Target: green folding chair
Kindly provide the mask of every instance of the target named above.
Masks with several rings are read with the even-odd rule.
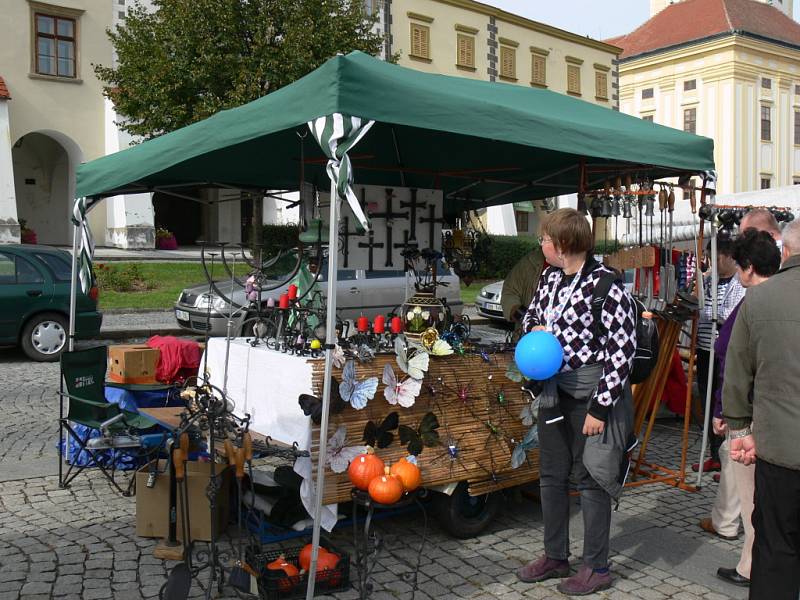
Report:
[[[117,452],[134,456],[137,463],[158,452],[169,434],[146,434],[156,426],[155,421],[143,415],[120,409],[117,404],[106,402],[104,389],[108,357],[107,346],[101,346],[88,349],[62,353],[60,361],[61,369],[60,409],[59,414],[60,441],[64,440],[63,451],[70,461],[68,469],[64,472],[64,459],[59,456],[59,487],[66,488],[86,468],[97,467],[115,488],[124,495],[129,496],[135,491],[135,476],[131,477],[127,489],[123,490],[115,480]],[[73,458],[70,451],[70,439],[74,440],[78,448]],[[83,435],[76,430],[75,424],[83,425],[86,429]],[[92,437],[93,429],[102,432],[100,437]],[[79,464],[85,452],[86,464]],[[64,411],[65,398],[68,402],[66,415]],[[109,450],[112,458],[107,460]]]

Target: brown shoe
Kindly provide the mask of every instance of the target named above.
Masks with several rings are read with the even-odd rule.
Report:
[[[734,541],[738,539],[739,535],[733,536],[726,536],[721,534],[717,532],[713,525],[712,519],[709,517],[707,517],[702,519],[699,523],[700,528],[707,532],[720,538],[726,540],[730,541]]]
[[[538,582],[553,578],[559,578],[568,577],[570,570],[568,560],[559,560],[551,559],[546,556],[542,556],[524,566],[517,571],[518,580],[528,583]]]
[[[582,565],[576,574],[558,584],[556,589],[561,593],[572,596],[580,596],[589,595],[610,588],[612,584],[612,578],[610,573],[596,573],[590,566]]]

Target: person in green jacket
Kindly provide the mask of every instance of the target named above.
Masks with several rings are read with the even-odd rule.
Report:
[[[515,324],[515,337],[520,337],[522,320],[532,300],[545,265],[545,259],[541,247],[537,246],[533,250],[518,261],[507,275],[504,281],[501,294],[501,302],[504,318]]]
[[[796,442],[800,429],[800,361],[796,358],[800,344],[800,317],[797,312],[800,295],[800,221],[793,221],[783,229],[782,268],[766,282],[748,291],[737,314],[726,356],[722,397],[724,418],[728,425],[731,459],[746,465],[755,464],[755,489],[753,523],[755,534],[751,572],[750,599],[796,600],[800,594],[800,445]]]

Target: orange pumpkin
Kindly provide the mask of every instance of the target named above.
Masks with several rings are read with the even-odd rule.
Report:
[[[312,552],[312,544],[310,543],[301,548],[298,558],[298,563],[303,571],[308,572],[310,568]],[[320,561],[319,557],[330,552],[322,546],[320,546],[318,552],[318,566]]]
[[[413,491],[419,487],[421,483],[421,471],[415,463],[410,461],[405,458],[402,458],[392,465],[390,470],[391,474],[399,478],[403,485],[405,492],[409,492]]]
[[[366,453],[358,455],[350,464],[348,470],[348,475],[351,482],[356,488],[367,491],[372,480],[381,476],[384,472],[385,466],[383,461],[376,455],[371,447],[367,447]]]
[[[372,480],[369,486],[368,491],[371,498],[377,502],[383,504],[392,504],[398,501],[402,497],[404,490],[402,481],[397,477],[391,474],[389,467],[385,467],[383,475]]]
[[[280,555],[278,558],[267,565],[268,572],[269,577],[278,577],[278,589],[282,592],[288,592],[298,583],[297,579],[291,579],[299,576],[299,571],[297,567],[287,561],[284,555]],[[282,576],[279,572],[283,572]]]
[[[340,560],[340,556],[328,551],[318,554],[317,567],[317,573],[316,577],[317,581],[325,582],[331,587],[339,586],[341,574],[336,568]],[[320,548],[321,552],[324,549]]]

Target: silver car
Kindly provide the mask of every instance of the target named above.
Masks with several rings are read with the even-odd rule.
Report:
[[[503,281],[498,281],[485,286],[481,290],[475,300],[475,305],[479,315],[492,319],[501,321],[505,321],[501,304],[501,298]]]
[[[337,294],[337,313],[341,319],[355,319],[362,315],[371,319],[380,314],[385,315],[396,310],[414,292],[413,279],[400,270],[367,272],[360,269],[344,269],[338,271]],[[205,334],[208,328],[210,336],[225,336],[227,331],[228,311],[227,301],[212,292],[210,296],[208,283],[184,289],[174,305],[175,314],[179,326],[198,334]],[[439,280],[447,284],[440,287],[436,294],[445,299],[455,315],[462,314],[463,305],[460,295],[460,280],[454,273],[440,269]],[[240,311],[234,316],[233,331],[234,335],[247,335],[242,330],[242,324],[248,317],[248,311]],[[236,285],[231,300],[240,305],[246,305],[244,289]],[[286,292],[286,287],[263,293],[262,302],[269,297],[275,298],[276,303],[281,294]],[[230,282],[217,282],[218,289],[228,296]],[[322,289],[326,289],[327,272],[324,268],[318,283]]]

